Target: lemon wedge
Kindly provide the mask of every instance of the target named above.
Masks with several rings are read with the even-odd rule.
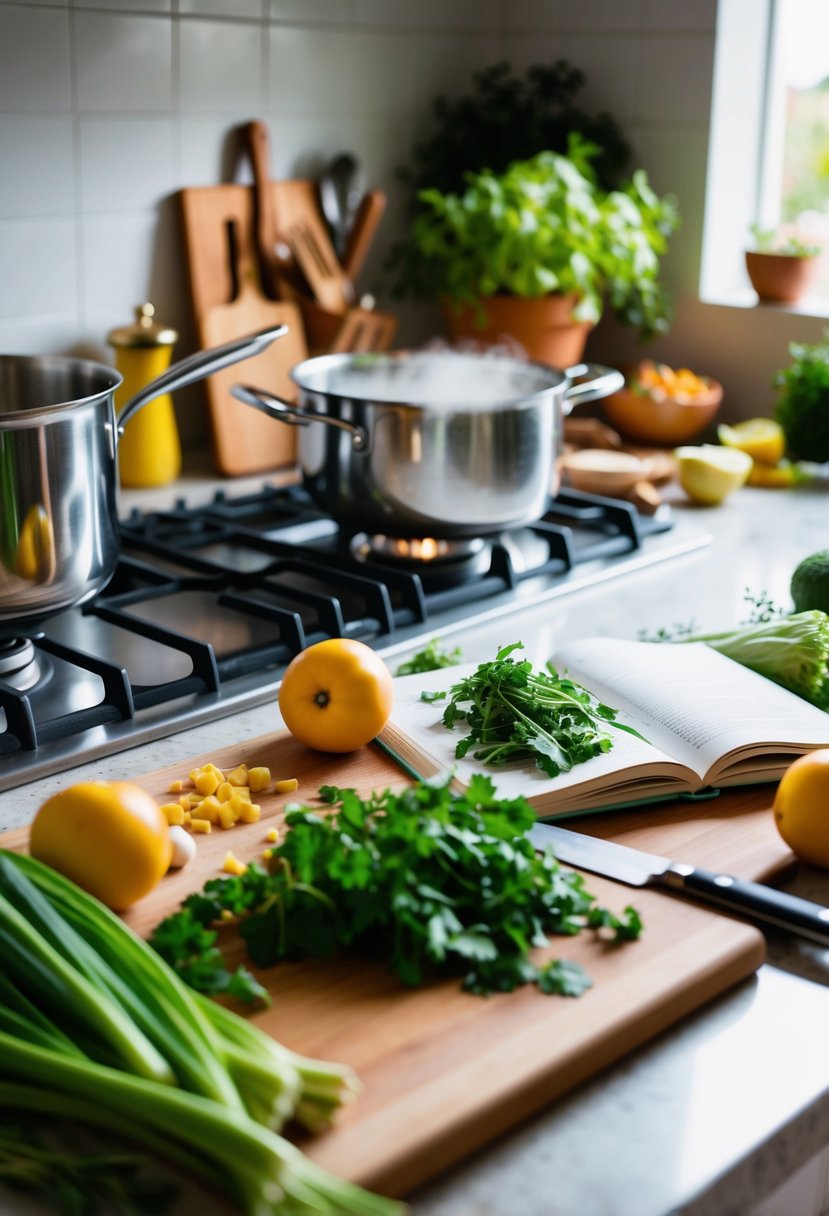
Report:
[[[679,482],[691,501],[704,505],[716,505],[724,501],[727,496],[746,482],[753,466],[752,458],[744,451],[722,446],[704,444],[697,446],[686,446],[678,448],[674,451]]]
[[[781,426],[775,421],[769,418],[754,418],[732,425],[722,424],[717,427],[717,435],[722,445],[747,453],[757,464],[775,466],[782,459],[785,449],[785,437]]]

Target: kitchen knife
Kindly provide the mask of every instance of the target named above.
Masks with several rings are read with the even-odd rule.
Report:
[[[535,848],[542,852],[551,846],[558,861],[629,885],[661,888],[713,904],[735,915],[796,934],[824,946],[829,946],[829,908],[811,902],[758,883],[711,871],[538,821],[527,834]]]

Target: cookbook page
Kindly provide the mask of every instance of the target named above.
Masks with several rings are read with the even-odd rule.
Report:
[[[465,723],[459,722],[450,731],[441,720],[453,684],[475,670],[476,663],[396,679],[396,699],[391,721],[381,736],[424,777],[452,770],[465,786],[474,774],[483,772],[492,777],[499,797],[508,798],[523,796],[538,803],[564,809],[629,802],[638,797],[664,797],[699,785],[698,777],[665,752],[645,741],[605,723],[613,744],[610,750],[552,778],[537,767],[533,760],[488,767],[471,755],[456,760],[455,747],[468,732]],[[433,702],[421,701],[421,692],[446,691],[446,698]],[[622,713],[618,718],[641,730],[640,725]]]
[[[642,725],[642,732],[655,744],[709,780],[726,775],[729,764],[719,762],[731,754],[740,761],[734,774],[751,779],[751,756],[777,755],[785,760],[810,747],[829,746],[829,715],[703,643],[649,643],[606,638],[583,639],[562,647],[551,661],[612,705],[618,706]],[[758,766],[767,780],[773,780],[774,761]]]

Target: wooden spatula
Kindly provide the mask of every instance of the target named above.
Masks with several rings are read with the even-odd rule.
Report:
[[[254,257],[252,233],[242,233],[233,225],[232,254],[236,267],[237,293],[232,302],[212,308],[199,321],[200,338],[204,346],[215,345],[274,324],[285,323],[289,333],[245,365],[245,373],[275,393],[291,399],[296,391],[290,376],[291,369],[308,355],[301,313],[297,304],[289,301],[276,302],[268,299],[262,291]],[[217,466],[224,475],[249,474],[291,464],[295,458],[295,435],[292,428],[278,425],[264,415],[243,405],[231,396],[230,388],[238,379],[238,368],[232,367],[207,378],[206,389],[212,428],[214,453]]]
[[[353,299],[353,286],[340,267],[330,241],[321,223],[315,224],[310,216],[295,220],[285,233],[286,240],[310,288],[314,298],[323,308],[333,313],[345,313]]]
[[[270,184],[270,158],[268,132],[265,124],[258,120],[249,122],[243,129],[244,143],[251,162],[254,181],[254,204],[257,244],[267,294],[276,299],[294,299],[301,286],[298,280],[298,269],[289,245],[280,231]]]
[[[361,307],[350,308],[330,347],[331,352],[374,352],[387,350],[391,347],[397,330],[398,320],[391,314]]]

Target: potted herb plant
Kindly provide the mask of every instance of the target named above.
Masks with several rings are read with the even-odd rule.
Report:
[[[753,225],[751,231],[753,242],[752,248],[745,250],[745,262],[749,279],[761,302],[784,303],[796,302],[807,292],[814,279],[821,250],[820,246],[806,242],[796,235],[791,235]]]
[[[574,132],[565,155],[545,150],[526,160],[512,162],[501,174],[486,169],[467,173],[462,191],[420,190],[419,209],[411,225],[409,271],[405,286],[411,295],[440,300],[451,339],[470,338],[488,344],[513,336],[531,357],[564,368],[581,360],[587,336],[607,305],[644,338],[667,331],[670,306],[659,280],[660,261],[679,216],[672,198],[658,198],[640,169],[626,186],[607,191],[598,184],[592,163],[598,149]]]
[[[790,364],[776,373],[773,382],[777,395],[773,416],[784,432],[786,455],[791,461],[829,462],[829,331],[822,342],[816,344],[794,343],[789,344]]]

